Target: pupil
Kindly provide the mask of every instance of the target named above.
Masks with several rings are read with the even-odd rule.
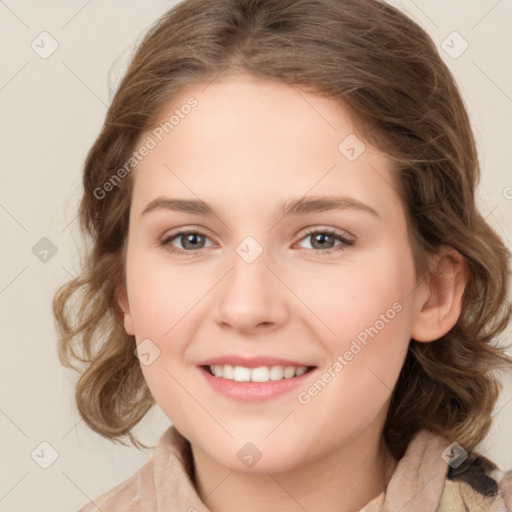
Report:
[[[331,236],[329,235],[321,234],[317,234],[315,237],[315,241],[318,242],[320,242],[320,245],[325,245],[326,239],[327,239]]]
[[[186,237],[186,242],[191,244],[193,246],[197,246],[197,241],[198,235],[196,234],[188,234]]]

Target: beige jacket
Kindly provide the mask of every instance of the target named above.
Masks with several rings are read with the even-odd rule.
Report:
[[[491,461],[479,454],[469,463],[471,457],[456,468],[456,462],[449,466],[442,456],[449,444],[445,439],[423,429],[413,437],[404,456],[399,462],[386,490],[369,502],[359,512],[512,512],[512,471],[503,474]],[[193,473],[192,456],[189,443],[172,425],[161,437],[155,446],[150,460],[132,476],[109,491],[83,507],[79,512],[209,512],[195,490],[192,478]]]

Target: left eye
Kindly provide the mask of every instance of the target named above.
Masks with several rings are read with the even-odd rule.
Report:
[[[329,229],[324,229],[318,230],[309,231],[301,240],[311,238],[313,247],[322,249],[322,253],[327,254],[331,253],[333,251],[342,250],[348,246],[354,245],[354,240],[345,237],[336,231]],[[341,242],[336,246],[330,246],[337,240]]]
[[[161,245],[166,247],[166,249],[173,253],[180,253],[187,256],[196,251],[205,248],[205,242],[210,239],[201,232],[195,231],[182,231],[163,239]],[[310,238],[312,241],[313,249],[320,249],[321,254],[328,254],[335,250],[342,250],[348,246],[354,245],[354,240],[348,239],[333,230],[327,229],[308,231],[300,241]],[[177,248],[171,243],[177,240],[181,240],[182,248]],[[332,245],[337,239],[340,243],[337,245]]]

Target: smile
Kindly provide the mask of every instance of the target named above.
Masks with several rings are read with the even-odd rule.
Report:
[[[260,366],[252,368],[227,364],[223,365],[204,365],[198,367],[210,388],[217,393],[232,400],[243,402],[258,402],[286,395],[286,393],[300,386],[304,386],[305,379],[309,379],[311,374],[316,374],[317,367],[307,366],[301,366],[293,367],[277,365],[267,366]]]
[[[240,366],[226,365],[212,365],[207,367],[211,374],[216,377],[239,382],[264,382],[275,381],[297,377],[302,375],[308,371],[308,367],[304,366],[298,367],[289,366],[285,367],[280,365],[266,366],[262,366],[255,368],[251,368]]]

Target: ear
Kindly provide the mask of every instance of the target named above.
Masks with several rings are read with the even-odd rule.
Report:
[[[117,295],[117,301],[123,312],[124,317],[123,321],[125,330],[128,335],[134,335],[133,321],[131,316],[129,304],[127,296],[126,286],[122,285],[121,289],[118,290]]]
[[[420,342],[430,342],[438,339],[448,332],[456,323],[461,313],[462,298],[467,281],[467,267],[463,256],[453,248],[443,246],[431,260],[430,274],[426,281],[427,293],[428,298],[423,298],[413,322],[411,330],[411,338]]]

